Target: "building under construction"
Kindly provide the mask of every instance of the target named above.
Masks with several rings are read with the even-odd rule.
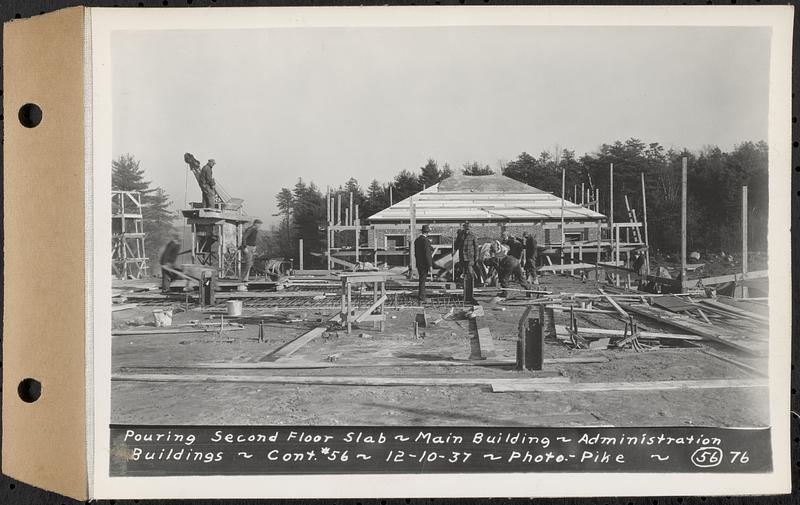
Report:
[[[631,212],[628,221],[615,222],[599,212],[596,198],[578,203],[497,175],[472,177],[455,175],[361,221],[357,210],[342,205],[341,199],[328,198],[327,249],[316,252],[328,261],[328,269],[296,269],[288,275],[238,283],[242,225],[249,220],[239,203],[224,197],[217,208],[193,207],[182,211],[192,230],[192,268],[163,295],[148,278],[115,282],[113,294],[113,361],[112,422],[239,424],[354,424],[545,426],[622,426],[685,425],[762,426],[769,420],[765,397],[769,342],[769,300],[751,283],[766,281],[766,270],[751,271],[747,253],[741,271],[711,276],[703,274],[703,263],[659,265],[662,271],[641,280],[627,262],[627,253],[647,243],[646,227]],[[538,284],[531,289],[501,288],[486,285],[475,289],[476,304],[465,302],[458,277],[452,274],[455,229],[468,220],[481,242],[495,241],[505,231],[517,235],[527,230],[536,237],[542,250]],[[437,265],[424,302],[418,301],[409,245],[423,224],[430,225]],[[640,291],[636,281],[659,279],[663,290]],[[203,285],[205,269],[224,279],[212,286]],[[336,246],[346,233],[358,238],[352,248]],[[722,296],[720,287],[733,285],[732,296]]]

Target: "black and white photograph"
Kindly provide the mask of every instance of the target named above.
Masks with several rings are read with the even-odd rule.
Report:
[[[792,61],[774,10],[768,21],[736,11],[680,10],[597,10],[586,19],[578,7],[557,16],[545,9],[399,9],[412,20],[394,23],[391,9],[330,9],[329,24],[319,11],[268,9],[234,13],[123,17],[98,13],[96,41],[94,143],[95,202],[111,233],[96,235],[95,264],[110,281],[95,280],[95,300],[110,308],[110,328],[94,334],[95,377],[104,456],[96,456],[102,478],[123,478],[134,489],[138,479],[177,476],[371,475],[479,479],[487,475],[514,474],[525,497],[534,495],[532,476],[549,496],[598,495],[598,473],[650,474],[654,490],[726,492],[706,480],[710,472],[766,492],[766,477],[789,464],[774,442],[787,442],[788,378],[790,336],[788,124],[775,125],[775,107],[789,98],[776,66]],[[650,493],[644,479],[628,488],[604,482],[613,495]],[[587,490],[575,489],[564,476],[571,471],[590,478]],[[459,489],[431,491],[434,479],[417,493],[452,497]],[[675,474],[690,474],[683,489],[667,482]],[[364,496],[354,488],[335,491],[338,496]],[[387,492],[402,495],[403,484],[394,480]]]

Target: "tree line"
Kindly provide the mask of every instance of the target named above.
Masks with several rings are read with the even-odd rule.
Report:
[[[680,246],[680,226],[682,158],[687,157],[687,244],[689,249],[708,252],[735,252],[741,250],[741,186],[748,186],[748,242],[750,251],[767,251],[768,190],[768,147],[766,142],[742,142],[726,153],[716,146],[706,146],[698,152],[675,149],[633,138],[601,145],[596,151],[577,157],[575,151],[567,148],[541,152],[537,157],[524,151],[511,161],[498,163],[493,167],[473,161],[462,166],[460,172],[466,175],[484,175],[498,173],[561,197],[563,168],[565,178],[565,198],[581,202],[581,187],[600,189],[599,211],[607,216],[612,212],[609,203],[610,167],[613,163],[614,191],[613,214],[616,222],[629,221],[625,200],[636,210],[638,220],[642,221],[641,173],[645,175],[649,243],[653,249],[667,253],[677,252]],[[293,188],[283,188],[277,196],[281,221],[264,235],[262,242],[265,252],[271,257],[297,258],[298,238],[304,238],[305,264],[321,264],[322,259],[313,257],[309,252],[325,250],[325,226],[327,211],[324,191],[314,184],[299,179]],[[426,164],[413,171],[403,168],[390,182],[382,183],[373,179],[365,190],[354,177],[331,190],[333,195],[342,194],[342,208],[349,206],[349,194],[353,193],[354,203],[359,205],[362,224],[370,216],[454,174],[450,164],[428,159]],[[354,233],[337,238],[337,245],[353,246]],[[575,186],[579,197],[573,198]]]
[[[698,152],[674,149],[632,138],[602,145],[596,150],[578,157],[574,151],[566,148],[541,152],[537,157],[524,151],[511,161],[496,163],[494,167],[474,161],[463,165],[458,171],[466,175],[501,174],[559,196],[562,190],[562,168],[565,174],[566,198],[573,199],[573,187],[598,188],[600,192],[599,211],[608,216],[611,210],[609,206],[610,164],[614,165],[614,217],[617,222],[628,221],[624,196],[642,220],[641,173],[645,174],[649,242],[652,248],[667,253],[675,253],[680,247],[681,170],[683,156],[688,159],[687,238],[689,250],[713,252],[723,250],[729,253],[741,249],[741,188],[748,185],[748,243],[751,251],[767,251],[768,191],[768,145],[764,142],[742,142],[726,153],[716,146],[706,146]],[[298,239],[304,239],[305,263],[309,267],[323,265],[324,259],[311,253],[325,250],[325,232],[327,213],[325,191],[314,183],[299,179],[293,188],[284,188],[276,195],[279,221],[260,234],[259,254],[274,258],[298,258]],[[341,194],[343,208],[349,207],[350,192],[359,208],[362,224],[370,216],[454,174],[450,164],[428,159],[425,164],[413,170],[403,168],[388,182],[373,180],[364,188],[354,177],[329,190],[335,196]],[[112,163],[112,182],[114,189],[142,192],[146,251],[153,265],[160,248],[173,231],[177,213],[170,210],[169,195],[144,178],[144,171],[132,155],[123,155]],[[353,246],[354,234],[343,233],[337,239],[337,245]]]

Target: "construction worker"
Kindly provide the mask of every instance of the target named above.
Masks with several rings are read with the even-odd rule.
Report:
[[[215,159],[209,159],[206,165],[203,166],[198,177],[198,182],[202,191],[203,205],[206,208],[215,208],[216,187],[212,170],[215,165]]]
[[[419,277],[418,292],[418,298],[419,302],[425,302],[426,298],[425,287],[427,276],[433,264],[432,257],[433,251],[431,243],[428,237],[430,230],[429,224],[423,224],[421,231],[421,235],[415,240],[414,245],[415,259]]]
[[[252,224],[244,231],[242,241],[241,249],[243,252],[243,259],[244,263],[241,274],[241,282],[249,282],[249,275],[254,262],[255,253],[257,242],[259,227],[263,221],[259,219],[255,219]]]
[[[515,237],[511,235],[507,232],[503,232],[503,244],[509,248],[507,254],[521,261],[524,248],[523,242],[519,240]]]
[[[531,233],[525,231],[523,234],[523,241],[525,249],[525,256],[524,269],[527,277],[532,278],[535,284],[537,279],[536,265],[537,261],[537,247],[538,245],[536,240]]]
[[[499,297],[504,298],[508,296],[509,279],[513,278],[526,290],[531,290],[531,286],[526,279],[519,259],[509,254],[501,257],[494,257],[486,261],[496,269],[498,273],[501,290]],[[532,292],[526,292],[528,297],[532,296]]]
[[[464,303],[477,304],[474,298],[474,280],[476,273],[474,269],[479,253],[476,236],[471,231],[469,222],[464,222],[462,226],[462,231],[457,241],[459,248],[461,269],[464,276]]]
[[[170,293],[171,282],[180,277],[172,271],[180,271],[180,267],[176,265],[177,258],[180,254],[180,246],[177,235],[173,235],[164,248],[159,261],[161,268],[162,283],[161,288],[162,293]]]
[[[637,273],[639,277],[638,282],[639,286],[639,290],[643,290],[647,283],[647,278],[649,274],[649,266],[646,253],[646,247],[645,247],[636,251],[636,256],[633,262],[632,267]]]

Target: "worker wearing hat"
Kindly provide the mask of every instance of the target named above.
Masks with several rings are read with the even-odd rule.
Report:
[[[427,276],[432,266],[432,254],[433,252],[431,243],[428,237],[430,230],[429,224],[423,224],[421,231],[421,235],[414,241],[414,253],[419,277],[418,292],[418,300],[423,303],[426,299],[425,286]]]
[[[209,159],[206,165],[203,166],[198,177],[198,181],[203,195],[203,208],[215,208],[216,188],[212,170],[216,163],[214,159]]]
[[[243,252],[243,265],[241,273],[241,282],[248,282],[250,272],[254,263],[254,259],[257,242],[259,227],[263,221],[259,219],[255,219],[252,224],[243,233],[241,248]]]
[[[459,254],[459,262],[464,278],[464,301],[467,303],[476,304],[473,291],[474,287],[474,279],[476,275],[475,268],[475,263],[478,259],[478,251],[477,240],[474,234],[471,230],[470,223],[467,221],[462,224],[462,229],[457,236],[455,241],[454,248]]]

